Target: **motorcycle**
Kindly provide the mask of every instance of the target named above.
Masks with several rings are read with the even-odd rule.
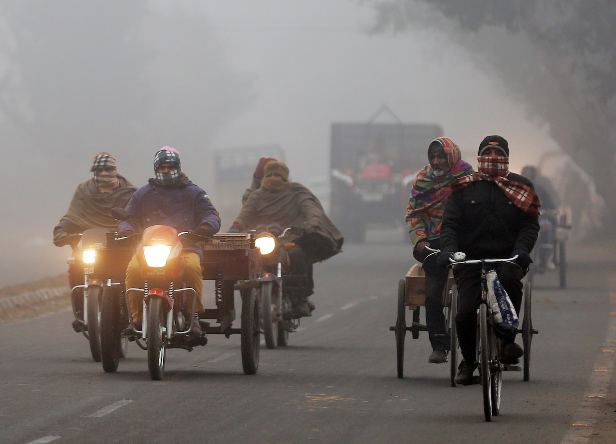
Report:
[[[85,283],[71,288],[71,297],[73,313],[75,320],[73,324],[75,331],[80,332],[88,339],[92,357],[95,362],[101,362],[102,358],[101,343],[101,307],[108,293],[115,287],[124,285],[124,276],[128,261],[124,260],[115,253],[110,253],[107,247],[109,239],[113,239],[113,234],[102,228],[91,228],[80,234],[70,235],[56,245],[72,245],[74,254],[66,261],[69,265],[83,271]],[[128,341],[124,340],[119,342],[116,347],[116,353],[120,359],[127,355]],[[81,297],[83,301],[83,310],[78,307],[77,302]],[[118,252],[126,259],[126,253]]]
[[[196,314],[195,310],[197,293],[194,288],[184,287],[181,277],[184,269],[183,247],[181,241],[184,237],[202,241],[207,241],[211,239],[189,232],[178,233],[172,226],[155,225],[145,229],[136,251],[136,255],[141,273],[145,280],[144,288],[128,288],[126,293],[139,292],[143,294],[143,320],[141,329],[133,322],[127,298],[125,300],[128,316],[129,329],[123,333],[147,352],[149,374],[153,380],[161,380],[164,376],[166,353],[167,348],[182,348],[190,351],[196,346],[203,346],[207,344],[207,339],[204,335],[198,336],[191,332],[193,320]],[[192,304],[187,303],[189,293],[192,297]]]
[[[285,237],[295,234],[298,239],[302,236],[303,229],[299,227],[288,227],[283,231],[279,224],[259,225],[256,230],[255,246],[260,250],[265,274],[261,278],[262,327],[267,348],[274,349],[279,346],[288,346],[289,334],[295,332],[299,326],[302,315],[294,308],[302,297],[302,293],[308,285],[309,275],[292,275],[290,250],[296,247],[296,242],[285,241]]]

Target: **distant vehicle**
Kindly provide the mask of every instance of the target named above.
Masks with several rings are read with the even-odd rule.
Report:
[[[279,145],[259,146],[220,149],[215,152],[216,190],[214,202],[224,224],[228,222],[229,227],[241,210],[242,204],[242,196],[247,188],[251,186],[255,169],[261,157],[274,158],[283,162],[285,158],[284,151]]]
[[[403,123],[387,106],[383,106],[367,123],[331,123],[331,218],[349,242],[364,242],[368,224],[377,223],[393,227],[403,225],[409,196],[416,174],[427,162],[427,148],[432,140],[443,135],[443,128],[437,124],[419,124]],[[393,123],[378,123],[374,121],[385,110],[397,121]],[[409,238],[405,229],[405,239]]]

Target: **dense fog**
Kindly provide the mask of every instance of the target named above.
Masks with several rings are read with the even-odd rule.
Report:
[[[529,110],[525,96],[513,89],[497,71],[483,66],[470,46],[419,20],[398,33],[380,26],[374,2],[350,0],[132,0],[110,0],[103,2],[25,0],[18,2],[0,1],[0,148],[5,169],[1,176],[3,214],[0,235],[0,287],[63,272],[70,247],[56,248],[51,242],[53,228],[65,213],[77,185],[91,177],[89,170],[94,155],[105,150],[118,158],[118,172],[140,187],[153,175],[152,158],[158,148],[168,145],[180,150],[183,169],[191,179],[209,192],[215,205],[218,192],[213,154],[225,149],[271,145],[282,147],[293,180],[309,185],[329,178],[330,128],[332,122],[366,122],[384,103],[404,123],[436,123],[461,147],[464,157],[474,166],[478,144],[487,134],[500,134],[510,141],[512,171],[519,171],[526,163],[542,164],[545,172],[557,178],[565,171],[573,172],[587,190],[593,211],[600,211],[601,199],[596,196],[593,182],[581,167],[568,159],[550,131],[549,120]],[[505,32],[498,34],[498,40],[521,61],[538,55],[517,51],[525,45],[510,46]],[[595,216],[588,216],[587,228],[596,223]],[[223,230],[234,221],[223,218]]]

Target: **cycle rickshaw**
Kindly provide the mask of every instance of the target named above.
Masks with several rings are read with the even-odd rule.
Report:
[[[421,307],[425,305],[425,274],[420,264],[414,264],[409,269],[404,279],[400,280],[398,285],[397,316],[395,326],[391,326],[390,330],[395,332],[397,353],[397,372],[398,378],[404,378],[404,350],[406,333],[410,332],[413,339],[419,339],[419,331],[428,331],[427,326],[420,322]],[[452,385],[456,386],[454,381],[457,365],[457,356],[456,352],[457,338],[455,331],[455,315],[457,304],[457,291],[451,270],[443,292],[443,306],[445,311],[446,331],[445,335],[449,337],[450,342],[450,354],[449,358],[451,369],[451,377]],[[412,313],[410,326],[407,324],[406,317],[407,308]],[[456,344],[455,348],[451,344]]]

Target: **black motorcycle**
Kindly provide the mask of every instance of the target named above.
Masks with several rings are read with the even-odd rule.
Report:
[[[296,274],[298,266],[292,262],[304,260],[300,246],[296,243],[303,233],[303,229],[299,227],[289,227],[284,230],[277,224],[258,226],[256,230],[255,246],[260,249],[265,273],[261,279],[262,326],[267,348],[273,349],[279,346],[288,346],[289,333],[295,332],[300,324],[300,317],[311,315],[298,309],[300,304],[305,304],[307,290],[312,288],[311,281],[313,276],[308,272]],[[296,239],[292,243],[289,239]]]

